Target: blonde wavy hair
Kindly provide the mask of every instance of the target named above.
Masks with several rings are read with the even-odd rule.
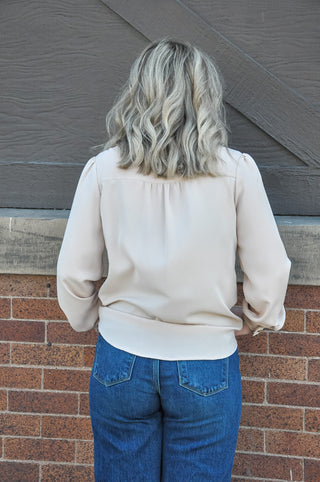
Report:
[[[116,146],[120,147],[121,159],[118,166],[122,168],[136,167],[140,173],[147,175],[151,173],[168,178],[176,176],[193,177],[200,175],[217,175],[218,151],[220,146],[227,146],[227,135],[222,97],[222,85],[215,65],[208,55],[192,45],[168,39],[163,39],[148,46],[133,63],[128,80],[118,98],[106,117],[107,140],[103,150]]]

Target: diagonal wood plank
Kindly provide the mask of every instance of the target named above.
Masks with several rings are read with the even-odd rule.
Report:
[[[320,125],[320,113],[311,106],[305,99],[240,49],[179,0],[130,0],[100,0],[124,19],[149,40],[153,41],[163,37],[170,36],[178,40],[187,40],[197,45],[214,57],[223,75],[226,85],[225,100],[291,152],[300,158],[306,166],[320,167],[320,137],[318,133]]]

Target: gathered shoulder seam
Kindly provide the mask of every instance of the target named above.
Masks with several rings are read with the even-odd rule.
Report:
[[[102,189],[101,185],[99,181],[98,171],[97,162],[97,158],[98,157],[94,156],[94,162],[93,160],[96,177],[96,180],[100,196],[101,196]]]
[[[237,194],[237,182],[238,170],[240,162],[240,159],[245,158],[245,153],[241,153],[237,160],[237,162],[235,174],[235,178],[234,195],[234,202],[236,206]]]

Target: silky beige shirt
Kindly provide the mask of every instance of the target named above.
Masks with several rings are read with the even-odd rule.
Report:
[[[284,325],[285,313],[283,305],[290,269],[290,265],[269,204],[258,168],[250,156],[231,149],[221,148],[217,176],[204,176],[188,179],[178,177],[169,180],[151,175],[145,176],[132,169],[121,169],[117,165],[121,151],[116,147],[103,152],[89,161],[84,168],[78,184],[59,256],[57,271],[58,298],[61,307],[73,328],[78,331],[90,330],[99,319],[99,332],[113,346],[140,356],[169,360],[194,359],[218,359],[231,355],[237,347],[235,331],[241,329],[243,321],[231,311],[237,300],[235,263],[237,250],[244,277],[244,297],[243,308],[246,322],[253,331],[263,328],[278,330]],[[99,280],[103,273],[102,255],[106,247],[108,258],[108,275],[98,292],[93,281]]]

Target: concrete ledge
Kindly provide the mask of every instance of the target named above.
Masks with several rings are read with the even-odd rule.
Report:
[[[55,274],[56,270],[56,263],[68,216],[68,211],[44,210],[0,209],[0,272],[12,274]]]
[[[54,275],[56,271],[56,264],[69,212],[65,210],[33,210],[11,209],[0,209],[0,273],[17,274],[35,274]],[[289,257],[292,262],[292,267],[290,279],[290,284],[309,285],[320,285],[320,217],[278,216],[276,220]],[[242,274],[237,266],[238,280],[242,281]]]

